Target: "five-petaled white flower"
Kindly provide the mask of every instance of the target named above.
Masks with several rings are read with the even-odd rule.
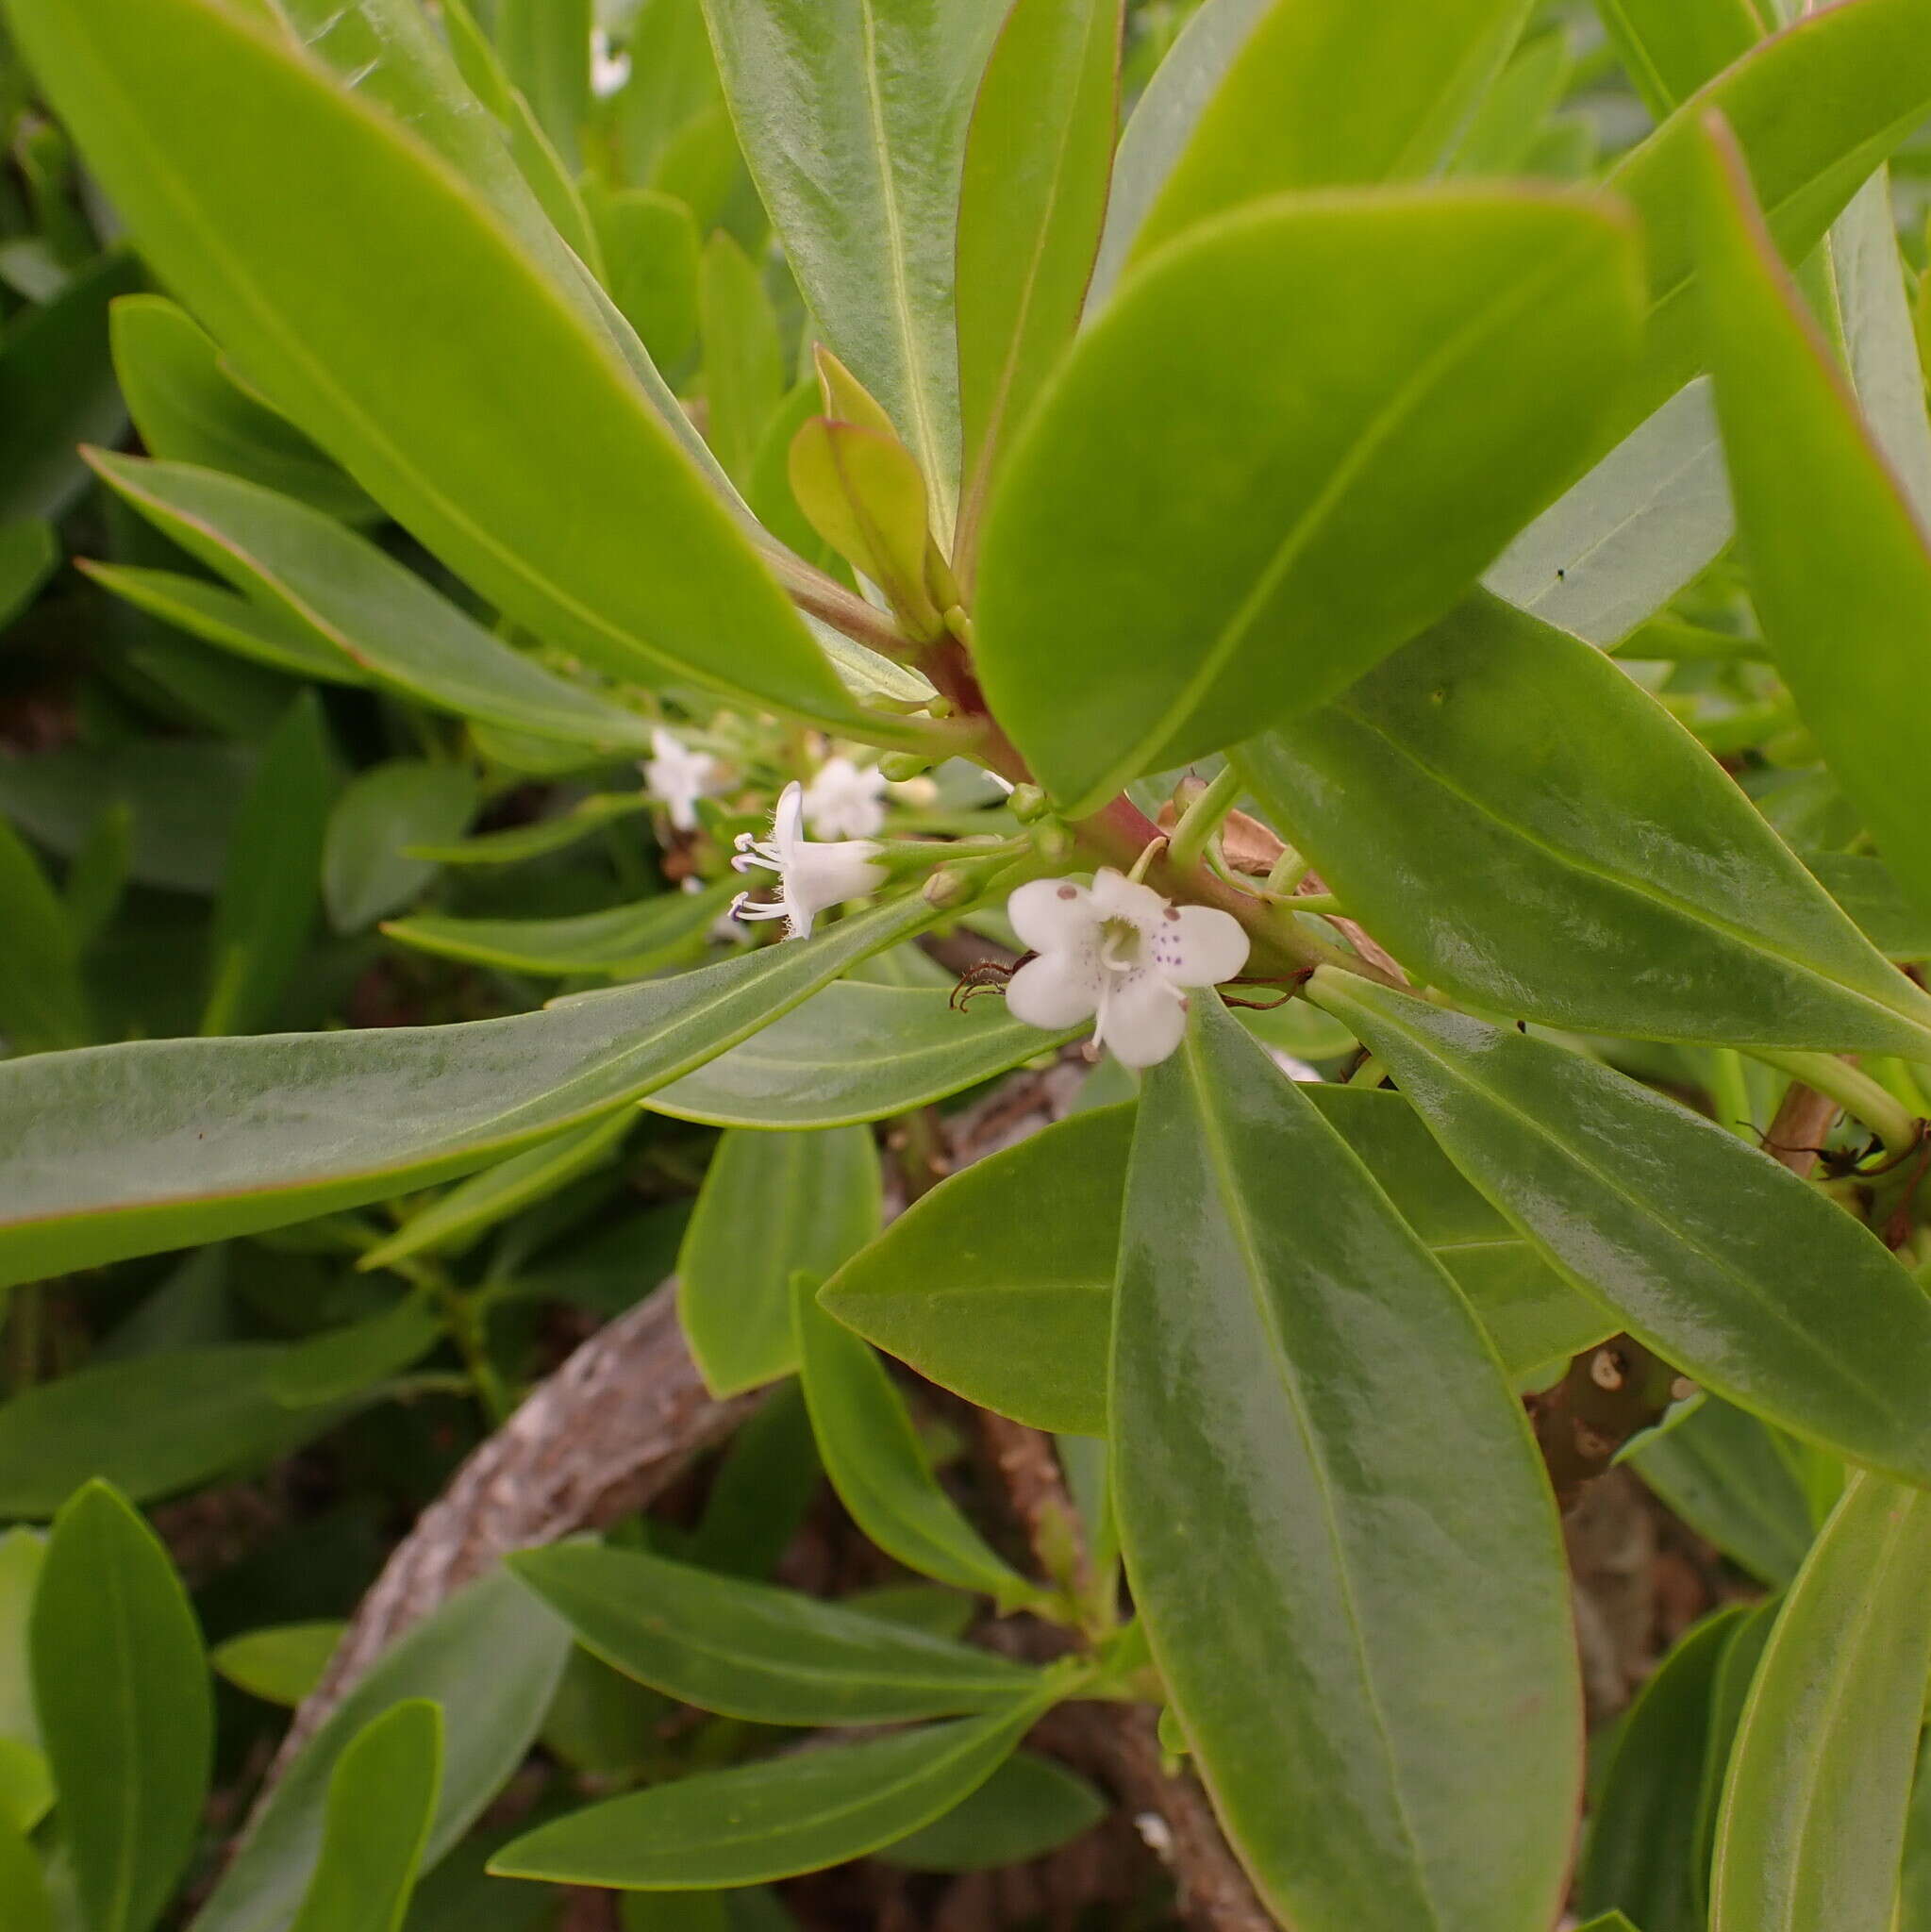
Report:
[[[778,874],[780,895],[770,903],[751,903],[745,893],[733,902],[732,912],[740,920],[787,919],[789,938],[809,938],[815,915],[828,908],[869,893],[884,884],[890,874],[874,860],[883,847],[870,839],[814,843],[805,836],[805,789],[795,781],[785,787],[775,808],[772,838],[759,841],[750,833],[739,834],[733,868],[743,874],[759,868]]]
[[[591,40],[591,83],[593,95],[599,100],[610,98],[625,85],[631,73],[631,60],[627,53],[613,49],[609,36],[602,27],[592,28]]]
[[[859,840],[871,838],[882,828],[885,815],[882,801],[887,780],[876,766],[860,769],[848,758],[837,755],[824,762],[804,791],[804,815],[814,838]]]
[[[691,750],[669,730],[658,725],[651,733],[652,757],[639,765],[649,793],[668,807],[673,827],[689,832],[696,827],[695,802],[711,789],[717,776],[717,760],[708,754]]]
[[[1247,960],[1250,941],[1240,924],[1227,912],[1197,906],[1175,907],[1151,888],[1104,868],[1090,889],[1069,879],[1037,879],[1019,888],[1008,898],[1007,914],[1021,941],[1039,956],[1021,966],[1007,986],[1008,1009],[1027,1024],[1057,1031],[1092,1017],[1094,1047],[1105,1045],[1128,1068],[1148,1068],[1173,1054],[1185,1031],[1186,989],[1209,987],[1237,976]]]

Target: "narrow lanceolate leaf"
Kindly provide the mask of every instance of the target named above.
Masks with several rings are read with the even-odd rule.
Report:
[[[541,977],[586,975],[637,976],[700,952],[711,925],[725,912],[736,887],[726,883],[699,893],[666,891],[635,903],[596,912],[551,919],[475,919],[424,912],[384,924],[385,934],[406,945],[437,956]]]
[[[1317,1003],[1344,1021],[1387,1065],[1457,1166],[1581,1289],[1605,1302],[1640,1341],[1716,1392],[1854,1460],[1931,1484],[1931,1423],[1921,1394],[1931,1373],[1931,1301],[1872,1233],[1835,1204],[1726,1128],[1579,1054],[1323,968],[1312,987]]]
[[[1738,1733],[1720,1819],[1711,1895],[1710,1932],[1888,1932],[1891,1925],[1931,1650],[1931,1626],[1921,1612],[1931,1587],[1931,1497],[1867,1474],[1853,1481],[1791,1589],[1767,1645]]]
[[[1593,1804],[1577,1888],[1578,1907],[1589,1914],[1620,1907],[1647,1932],[1706,1932],[1697,1863],[1707,1855],[1698,1826],[1698,1807],[1718,1673],[1726,1649],[1751,1610],[1740,1604],[1716,1612],[1680,1639],[1622,1720],[1600,1793]]]
[[[1654,113],[1665,117],[1718,72],[1748,51],[1773,25],[1755,0],[1596,0],[1596,9],[1628,76]]]
[[[9,937],[0,952],[0,1034],[13,1053],[82,1045],[92,1033],[73,922],[34,853],[5,819],[0,817],[0,912]]]
[[[1731,143],[1708,149],[1702,195],[1705,303],[1712,364],[1758,615],[1802,717],[1861,812],[1892,873],[1922,905],[1931,906],[1931,662],[1923,644],[1931,615],[1931,541],[1858,414],[1856,404],[1788,275],[1778,266]]]
[[[399,1702],[363,1729],[342,1753],[329,1779],[323,1840],[316,1868],[290,1932],[397,1932],[408,1904],[436,1808],[441,1779],[443,1724],[441,1707],[425,1699]]]
[[[848,920],[813,941],[770,949],[676,977],[584,997],[541,1012],[466,1024],[249,1040],[141,1042],[0,1063],[0,1281],[30,1280],[86,1265],[277,1225],[457,1176],[624,1106],[724,1051],[865,958],[907,937],[935,915],[919,898]]]
[[[1243,43],[1140,228],[1135,252],[1142,256],[1200,222],[1264,194],[1420,178],[1436,168],[1507,57],[1531,9],[1524,0],[1387,0],[1368,10],[1342,0],[1280,0]]]
[[[785,389],[785,354],[777,325],[757,267],[731,237],[721,230],[713,233],[701,259],[698,287],[709,440],[722,464],[741,488],[748,484],[752,462],[766,424],[778,407]]]
[[[841,981],[705,1066],[650,1095],[651,1110],[724,1126],[803,1128],[853,1124],[887,1118],[952,1095],[1063,1043],[1008,1017],[998,1002],[978,1001],[959,1011],[943,991]]]
[[[996,1655],[807,1596],[632,1551],[572,1542],[512,1558],[516,1574],[569,1622],[579,1641],[620,1672],[696,1707],[762,1724],[806,1725],[877,1724],[1007,1709],[1040,1685],[1039,1673]]]
[[[1552,1502],[1521,1411],[1464,1301],[1342,1141],[1217,1005],[1198,1001],[1188,1040],[1147,1081],[1128,1178],[1112,1364],[1113,1480],[1128,1574],[1161,1674],[1221,1817],[1269,1907],[1305,1932],[1407,1932],[1419,1925],[1540,1929],[1556,1915],[1581,1772],[1579,1696]],[[1283,1798],[1320,1790],[1318,1807]]]
[[[159,1541],[113,1489],[94,1483],[75,1495],[57,1520],[36,1591],[30,1633],[34,1700],[59,1796],[61,1831],[89,1932],[148,1932],[168,1901],[196,1839],[211,1767],[213,1714],[206,1663],[192,1608]]]
[[[1240,752],[1250,782],[1354,915],[1422,977],[1482,1008],[1582,1030],[1640,1037],[1924,1056],[1931,1053],[1931,999],[1889,964],[1779,840],[1724,773],[1668,713],[1597,651],[1480,593],[1317,714],[1281,725]]]
[[[730,1132],[722,1139],[711,1160],[678,1257],[679,1317],[694,1359],[714,1396],[730,1396],[793,1372],[799,1361],[791,1307],[791,1275],[801,1270],[823,1281],[876,1233],[883,1214],[878,1155],[871,1133],[854,1126],[806,1133]]]
[[[330,814],[323,857],[323,892],[330,923],[339,933],[355,932],[412,899],[434,875],[435,866],[406,855],[409,844],[455,839],[465,829],[479,804],[476,780],[463,765],[398,758],[359,773],[348,785]]]
[[[388,1647],[354,1685],[270,1792],[196,1922],[196,1932],[284,1932],[299,1907],[323,1844],[330,1780],[357,1740],[383,1714],[410,1700],[429,1699],[443,1712],[442,1777],[420,1865],[426,1872],[458,1841],[524,1760],[550,1705],[572,1644],[567,1626],[499,1566],[467,1585]]]
[[[910,1834],[970,1796],[1002,1764],[1053,1699],[1042,1694],[998,1713],[908,1731],[861,1743],[822,1747],[677,1780],[585,1809],[529,1833],[495,1855],[489,1869],[497,1875],[649,1890],[740,1886],[782,1878],[848,1861]]]
[[[1636,260],[1628,229],[1601,205],[1533,191],[1442,189],[1266,202],[1202,227],[1154,258],[1082,338],[1043,396],[1007,469],[988,516],[977,615],[978,661],[992,706],[1048,788],[1072,809],[1092,806],[1143,769],[1173,767],[1336,694],[1393,646],[1440,616],[1561,482],[1598,425],[1602,390],[1616,385],[1636,335]],[[1279,355],[1281,316],[1296,316],[1294,355]]]
[[[571,742],[642,748],[649,744],[650,722],[545,671],[492,635],[371,542],[304,504],[216,471],[96,453],[91,458],[105,480],[168,536],[275,614],[305,627],[377,678],[407,694],[479,721]]]
[[[1008,15],[981,82],[967,143],[958,213],[957,306],[964,476],[955,566],[970,584],[970,557],[995,466],[1078,324],[1106,211],[1118,106],[1123,0],[1020,0]]]
[[[957,509],[959,436],[953,288],[956,213],[969,114],[1003,11],[979,0],[832,0],[807,8],[777,8],[760,0],[704,0],[739,139],[823,339],[881,403],[927,477],[940,531],[950,531]]]
[[[78,13],[61,0],[11,0],[10,19],[32,65],[156,269],[205,322],[250,382],[484,595],[538,632],[628,675],[681,675],[809,715],[838,718],[848,709],[835,678],[728,508],[692,465],[607,327],[520,248],[517,236],[415,132],[342,87],[316,61],[218,0],[106,0]],[[535,368],[542,382],[505,381],[505,371]]]

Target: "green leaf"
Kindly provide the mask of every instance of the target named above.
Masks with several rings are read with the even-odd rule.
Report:
[[[42,519],[30,519],[0,525],[0,629],[10,624],[31,602],[60,562],[60,546],[52,525]]]
[[[0,1037],[14,1054],[84,1044],[93,1033],[87,997],[80,976],[76,937],[69,913],[31,851],[4,818],[0,818],[0,920],[4,920],[8,939],[0,950]]]
[[[33,1832],[53,1807],[55,1797],[51,1769],[43,1754],[36,1746],[14,1737],[0,1736],[0,1831]]]
[[[253,782],[241,802],[216,903],[210,938],[210,981],[200,1029],[204,1036],[257,1031],[269,1023],[302,956],[316,914],[325,837],[339,781],[326,724],[313,692],[303,692],[266,740]]]
[[[436,117],[404,125],[338,85],[319,65],[213,0],[107,0],[78,15],[61,0],[9,0],[11,21],[30,62],[156,268],[277,407],[444,560],[518,621],[625,676],[688,675],[747,698],[836,723],[850,710],[838,683],[730,511],[700,475],[583,286],[574,296],[520,250],[516,235],[422,143]],[[510,369],[541,369],[541,383],[503,380]]]
[[[927,587],[926,555],[930,521],[927,491],[915,459],[895,436],[855,424],[815,416],[800,427],[790,448],[787,470],[794,500],[816,534],[865,579],[873,582],[913,636],[928,641],[941,630],[941,615]]]
[[[1522,42],[1479,100],[1453,145],[1450,173],[1473,176],[1536,173],[1539,151],[1555,131],[1551,125],[1573,81],[1575,62],[1566,29],[1533,33]]]
[[[626,1105],[725,1050],[869,956],[907,937],[936,916],[917,896],[846,920],[810,941],[783,944],[668,980],[598,992],[541,1012],[471,1024],[243,1041],[143,1042],[0,1063],[0,1285],[280,1224],[457,1177]]]
[[[1888,468],[1793,284],[1779,267],[1731,146],[1709,149],[1702,190],[1705,307],[1719,404],[1759,617],[1801,715],[1869,825],[1889,868],[1922,908],[1931,908],[1931,850],[1923,832],[1931,804],[1931,674],[1922,643],[1931,617],[1931,544],[1891,470]]]
[[[701,258],[697,289],[710,442],[722,465],[741,489],[746,487],[764,427],[778,407],[785,391],[784,349],[776,320],[757,268],[729,235],[721,230],[712,234]]]
[[[1827,1924],[1836,1932],[1890,1932],[1931,1653],[1931,1625],[1921,1613],[1931,1586],[1931,1496],[1865,1474],[1855,1477],[1790,1591],[1764,1652],[1738,1734],[1719,1824],[1711,1893],[1713,1932],[1795,1932]]]
[[[1045,1692],[1001,1712],[907,1731],[860,1743],[824,1747],[678,1780],[587,1808],[520,1838],[493,1858],[490,1869],[500,1875],[654,1890],[738,1886],[785,1877],[846,1862],[909,1835],[963,1801],[993,1774],[1053,1699]]]
[[[1083,1027],[1056,1038],[1011,1020],[996,1002],[977,1002],[962,1012],[952,1008],[945,991],[841,981],[698,1071],[650,1095],[651,1110],[721,1125],[782,1129],[836,1126],[888,1118],[950,1096],[1078,1037]]]
[[[1931,423],[1905,265],[1900,253],[1889,171],[1881,168],[1861,188],[1830,233],[1830,253],[1848,365],[1864,416],[1877,445],[1895,471],[1921,520],[1931,515]]]
[[[590,39],[592,15],[591,0],[496,0],[494,40],[509,79],[526,98],[546,135],[572,168],[576,165],[579,131],[591,109]]]
[[[324,1842],[326,1796],[337,1765],[370,1724],[402,1702],[422,1697],[440,1705],[444,1720],[443,1777],[421,1865],[428,1871],[458,1841],[524,1760],[551,1700],[571,1645],[567,1627],[500,1567],[464,1587],[387,1648],[358,1680],[275,1785],[195,1923],[197,1932],[282,1932],[297,1909]]]
[[[1931,958],[1931,910],[1921,909],[1907,899],[1884,863],[1872,857],[1826,853],[1805,855],[1805,863],[1884,955],[1894,961],[1918,962]]]
[[[1804,1559],[1813,1537],[1806,1491],[1765,1423],[1718,1399],[1706,1397],[1693,1413],[1640,1443],[1626,1460],[1674,1514],[1763,1583],[1774,1587],[1790,1581]]]
[[[1691,1873],[1696,1881],[1697,1932],[1706,1921],[1710,1878],[1723,1790],[1738,1731],[1761,1657],[1781,1608],[1781,1596],[1771,1596],[1750,1607],[1746,1616],[1732,1626],[1715,1671],[1701,1785],[1696,1808],[1697,1857]]]
[[[174,541],[277,616],[304,626],[378,680],[411,697],[466,717],[566,741],[621,748],[648,746],[650,722],[556,675],[492,635],[373,543],[303,504],[216,472],[95,453],[91,459],[108,483]]]
[[[1676,1643],[1623,1720],[1592,1815],[1576,1892],[1579,1910],[1592,1915],[1618,1907],[1634,1915],[1647,1932],[1706,1932],[1696,1864],[1706,1854],[1697,1813],[1717,1674],[1726,1648],[1750,1610],[1733,1605],[1705,1619]]]
[[[314,1622],[262,1628],[231,1639],[214,1648],[209,1660],[215,1671],[227,1681],[261,1700],[293,1709],[317,1687],[346,1626],[338,1622]]]
[[[441,864],[513,864],[563,850],[624,817],[649,809],[650,800],[640,791],[590,794],[554,817],[489,832],[447,844],[419,844],[407,848],[410,857]]]
[[[1613,1911],[1591,1919],[1579,1928],[1579,1932],[1641,1932],[1621,1911]]]
[[[1109,1400],[1113,1487],[1127,1573],[1157,1665],[1228,1834],[1270,1908],[1308,1931],[1362,1925],[1542,1926],[1556,1915],[1581,1776],[1579,1691],[1555,1512],[1523,1413],[1467,1305],[1343,1141],[1218,1005],[1196,1001],[1188,1039],[1145,1082],[1127,1183]],[[1283,1792],[1320,1790],[1319,1807],[1282,1803]]]
[[[1716,74],[1750,50],[1768,29],[1756,0],[1596,0],[1596,9],[1628,76],[1653,113],[1666,117]]]
[[[906,1403],[871,1347],[819,1308],[815,1297],[818,1279],[801,1273],[791,1278],[801,1382],[821,1457],[838,1496],[862,1532],[908,1569],[960,1589],[991,1595],[1003,1605],[1020,1605],[1040,1594],[990,1549],[939,1483],[917,1436]]]
[[[58,1924],[38,1857],[23,1833],[0,1821],[0,1911],[11,1932],[58,1932]]]
[[[633,978],[700,953],[711,926],[726,911],[738,882],[727,879],[698,894],[663,891],[634,904],[554,919],[474,919],[427,912],[384,923],[383,932],[405,945],[438,956],[536,976],[573,976],[589,974]]]
[[[337,1403],[368,1391],[420,1359],[444,1337],[445,1325],[431,1293],[419,1290],[388,1308],[343,1326],[324,1331],[284,1350],[270,1370],[267,1384],[275,1400],[288,1408],[301,1410]]]
[[[38,1531],[17,1527],[0,1536],[0,1738],[14,1738],[38,1746],[41,1735],[34,1710],[28,1661],[28,1627],[32,1602],[44,1557],[45,1540]]]
[[[329,1778],[323,1840],[314,1873],[290,1932],[398,1932],[426,1844],[441,1781],[443,1722],[439,1705],[421,1699],[398,1702],[371,1723],[345,1747]]]
[[[638,1552],[574,1542],[513,1557],[516,1574],[570,1623],[580,1643],[624,1674],[696,1707],[760,1724],[809,1726],[895,1723],[920,1718],[1004,1711],[1039,1686],[1039,1673],[1007,1659],[792,1591],[727,1577]]]
[[[791,1305],[791,1274],[800,1269],[819,1281],[830,1275],[877,1233],[883,1213],[878,1155],[870,1131],[852,1126],[806,1133],[726,1132],[712,1158],[678,1257],[678,1314],[693,1357],[712,1395],[727,1397],[791,1374],[799,1364]]]
[[[607,262],[610,295],[659,364],[674,368],[686,359],[696,342],[699,323],[698,295],[701,252],[698,228],[690,208],[674,197],[646,189],[623,189],[599,199],[595,206],[597,230]]]
[[[328,821],[322,858],[322,887],[330,923],[339,933],[358,931],[414,897],[435,874],[435,865],[407,856],[408,846],[455,839],[463,831],[476,809],[479,795],[475,779],[461,766],[397,758],[357,774],[336,802]]]
[[[1871,1232],[1823,1195],[1724,1127],[1579,1054],[1323,968],[1312,988],[1316,1003],[1345,1021],[1386,1065],[1460,1171],[1578,1288],[1604,1302],[1639,1340],[1715,1392],[1851,1459],[1931,1483],[1931,1425],[1921,1396],[1931,1371],[1931,1301]]]
[[[882,405],[918,461],[932,492],[937,528],[949,532],[956,517],[959,459],[957,366],[953,305],[956,215],[968,118],[1003,13],[980,0],[845,0],[807,8],[774,9],[760,0],[707,0],[705,8],[739,139],[822,338]]]
[[[1157,255],[1085,333],[1039,404],[989,510],[975,635],[988,698],[1045,786],[1072,810],[1089,809],[1140,772],[1181,765],[1279,716],[1332,698],[1395,645],[1441,615],[1523,523],[1563,486],[1637,338],[1638,267],[1628,230],[1607,207],[1541,191],[1450,188],[1274,200],[1211,223]],[[1293,357],[1277,355],[1280,316],[1297,317]]]
[[[1007,1760],[978,1790],[934,1823],[879,1851],[881,1861],[907,1871],[954,1873],[985,1870],[1024,1863],[1051,1853],[1095,1825],[1107,1812],[1107,1801],[1090,1783],[1053,1760],[1022,1751]]]
[[[1316,716],[1281,726],[1240,752],[1248,781],[1348,908],[1419,975],[1484,1008],[1581,1030],[1645,1038],[1889,1053],[1919,1058],[1931,1051],[1931,1000],[1885,961],[1780,841],[1719,765],[1617,666],[1585,645],[1480,592]]]
[[[957,218],[957,311],[964,471],[955,566],[968,585],[978,524],[1000,458],[1077,328],[1105,216],[1118,108],[1124,0],[1017,0],[1001,30],[979,89],[967,141]]]
[[[1283,0],[1259,23],[1234,59],[1139,231],[1134,254],[1140,258],[1196,225],[1265,195],[1420,178],[1432,173],[1508,57],[1530,10],[1524,0],[1388,0],[1367,11],[1341,0]]]
[[[837,1319],[971,1401],[1040,1427],[1074,1434],[1104,1434],[1114,1268],[1134,1111],[1125,1105],[1082,1113],[970,1166],[916,1203],[825,1285],[819,1301]],[[1608,1318],[1565,1284],[1455,1172],[1411,1109],[1395,1095],[1337,1086],[1309,1086],[1304,1091],[1468,1296],[1512,1375],[1578,1352],[1611,1332]]]
[[[822,1469],[801,1391],[794,1378],[772,1393],[737,1430],[718,1464],[688,1552],[689,1559],[708,1571],[757,1581],[773,1574],[821,1492]],[[977,1608],[973,1599],[933,1586],[906,1585],[949,1607],[963,1604],[970,1617]],[[923,1625],[945,1636],[961,1636],[963,1626],[942,1627],[935,1623]],[[870,1602],[847,1606],[881,1616],[888,1613]]]
[[[118,251],[107,255],[74,279],[52,300],[17,321],[0,343],[0,523],[61,516],[86,489],[88,478],[75,449],[82,442],[113,442],[125,429],[126,412],[111,369],[108,315],[111,301],[141,286],[142,269],[129,254]]]
[[[161,296],[122,296],[111,306],[110,331],[116,375],[145,450],[151,457],[224,472],[340,518],[363,522],[380,514],[374,504],[310,441],[229,378],[222,368],[219,347],[182,308]]]
[[[92,1482],[62,1507],[48,1543],[32,1613],[31,1650],[35,1702],[59,1796],[62,1833],[89,1932],[148,1932],[168,1901],[198,1835],[212,1757],[212,1707],[200,1634],[185,1591],[159,1540],[109,1485]]]

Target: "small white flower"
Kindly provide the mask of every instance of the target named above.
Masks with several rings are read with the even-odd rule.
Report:
[[[809,938],[815,916],[825,908],[872,892],[888,880],[887,868],[874,862],[882,846],[871,840],[849,840],[813,844],[804,834],[805,789],[795,781],[786,787],[777,803],[771,839],[759,841],[748,833],[739,835],[733,867],[742,874],[759,868],[778,874],[780,895],[774,902],[755,904],[743,893],[732,905],[733,915],[741,920],[787,919],[789,938]]]
[[[668,807],[673,826],[688,832],[696,826],[695,802],[712,789],[717,775],[717,761],[709,754],[692,751],[671,732],[660,726],[652,728],[652,758],[639,763],[648,792]]]
[[[1127,1068],[1146,1068],[1164,1060],[1178,1046],[1185,1028],[1186,989],[1210,987],[1238,975],[1248,958],[1249,938],[1235,918],[1213,908],[1174,906],[1156,891],[1107,868],[1099,872],[1090,890],[1068,879],[1038,879],[1017,889],[1007,902],[1008,918],[1021,941],[1039,956],[1019,968],[1007,987],[1007,1009],[1026,1024],[1056,1032],[1092,1017],[1094,1044],[1107,1046]]]
[[[591,39],[591,82],[593,94],[599,100],[610,98],[625,85],[631,73],[631,61],[628,53],[614,50],[608,32],[600,26],[592,29]]]
[[[849,758],[841,756],[830,758],[813,777],[804,792],[804,814],[813,836],[822,839],[868,839],[880,831],[884,822],[883,797],[887,781],[876,766],[861,769]]]

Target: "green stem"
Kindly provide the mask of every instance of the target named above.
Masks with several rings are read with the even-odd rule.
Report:
[[[1311,865],[1300,852],[1290,845],[1284,845],[1281,855],[1271,869],[1264,882],[1263,891],[1270,896],[1290,897],[1311,869]]]
[[[1713,1110],[1718,1123],[1753,1143],[1756,1139],[1750,1093],[1741,1057],[1735,1048],[1720,1047],[1711,1051],[1710,1083]]]
[[[1330,893],[1299,895],[1287,901],[1285,909],[1294,914],[1308,914],[1330,916],[1343,912],[1344,908],[1339,897]]]
[[[1200,863],[1210,838],[1235,806],[1242,788],[1241,775],[1230,762],[1194,799],[1178,821],[1170,838],[1169,859],[1175,869],[1183,872]]]
[[[1834,1100],[1847,1113],[1866,1124],[1889,1149],[1903,1149],[1916,1138],[1918,1125],[1903,1106],[1874,1079],[1833,1055],[1806,1052],[1790,1052],[1752,1046],[1750,1056],[1790,1074],[1793,1078]]]

